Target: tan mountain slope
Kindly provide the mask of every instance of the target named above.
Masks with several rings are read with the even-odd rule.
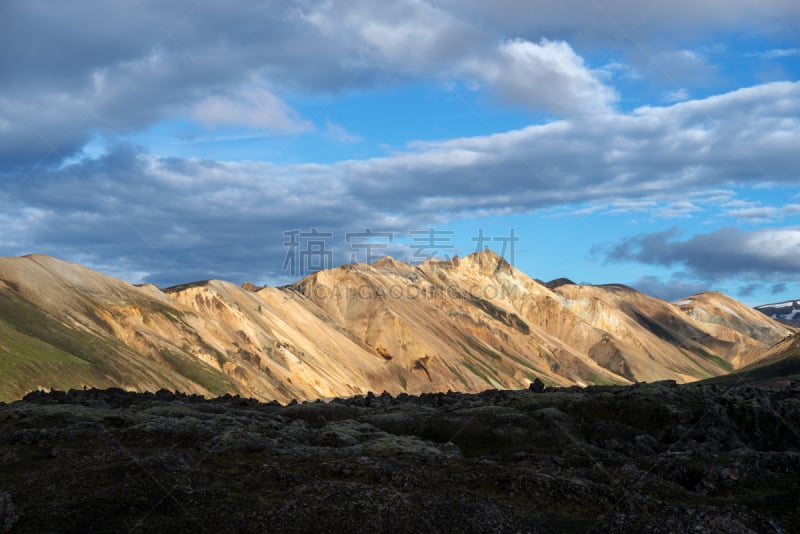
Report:
[[[400,368],[387,368],[384,358],[359,346],[348,333],[325,323],[323,311],[302,304],[298,295],[269,288],[253,293],[226,282],[217,281],[189,284],[163,292],[152,286],[137,287],[85,268],[44,256],[0,259],[0,396],[0,400],[14,399],[37,387],[79,388],[84,386],[117,387],[138,390],[172,389],[209,395],[238,393],[266,400],[288,400],[353,395],[381,387],[391,376],[391,384],[399,384]]]
[[[719,292],[704,292],[687,298],[675,303],[681,310],[704,325],[704,329],[710,334],[706,340],[737,368],[745,366],[762,357],[764,346],[770,347],[794,333],[795,329],[768,317],[762,313],[739,302]]]
[[[479,295],[484,288],[497,287],[497,279],[487,280],[481,288],[455,283],[449,284],[444,277],[453,268],[451,263],[430,262],[416,269],[388,258],[373,265],[358,264],[316,273],[290,287],[324,310],[342,328],[346,329],[387,361],[412,371],[423,391],[448,389],[474,391],[487,388],[525,387],[537,378],[557,384],[626,382],[563,344],[557,339],[538,331],[534,331],[510,310],[495,305]]]
[[[686,381],[727,372],[741,364],[745,357],[750,359],[790,333],[785,327],[752,311],[749,316],[754,324],[721,321],[714,325],[694,319],[672,305],[621,285],[587,286],[573,284],[566,280],[549,288],[542,287],[492,253],[486,252],[460,260],[450,276],[473,285],[494,279],[501,283],[500,288],[486,290],[495,305],[508,307],[531,326],[535,326],[564,343],[577,353],[585,355],[607,369],[630,380],[656,380],[666,378]],[[736,302],[741,314],[745,316],[746,307]]]
[[[386,390],[392,393],[525,387],[537,378],[554,385],[618,383],[669,378],[686,381],[718,375],[748,363],[791,330],[719,294],[702,294],[672,305],[621,286],[581,286],[565,282],[550,289],[526,276],[489,250],[449,262],[429,261],[415,267],[386,257],[371,265],[350,265],[316,273],[286,288],[239,287],[224,281],[197,282],[163,290],[151,285],[134,286],[83,267],[44,256],[0,259],[0,401],[15,398],[36,387],[118,386],[136,390],[173,389],[212,395],[228,392],[282,401],[343,396]]]
[[[537,376],[554,383],[575,383],[622,382],[671,378],[683,382],[726,373],[789,334],[787,328],[759,317],[755,327],[729,321],[719,325],[696,319],[675,306],[622,286],[583,286],[564,283],[551,289],[527,277],[489,250],[448,262],[427,261],[416,269],[388,258],[371,265],[353,265],[314,274],[294,286],[371,347],[380,347],[406,366],[423,365],[435,381],[449,381],[452,373],[473,387],[474,374],[493,387],[514,387]],[[482,353],[481,364],[491,363],[489,373],[472,361]]]
[[[336,327],[322,311],[304,301],[300,295],[272,288],[264,288],[256,292],[248,291],[228,282],[211,281],[172,288],[165,290],[175,303],[195,312],[188,321],[202,341],[224,356],[223,370],[245,386],[253,394],[259,398],[283,400],[350,396],[386,386],[399,391],[397,375],[403,371],[395,366],[387,366],[383,358],[362,346],[347,332]]]
[[[794,381],[800,380],[800,334],[796,334],[781,341],[764,354],[762,358],[732,373],[709,379],[703,382],[720,384],[730,387],[746,385],[753,385],[767,387],[783,387]]]
[[[19,258],[0,258],[0,399],[14,399],[37,387],[79,388],[83,386],[118,387],[137,390],[155,390],[163,387],[208,395],[239,391],[237,382],[199,360],[196,348],[192,354],[176,348],[176,343],[187,342],[187,346],[195,347],[196,339],[183,322],[183,312],[173,307],[166,295],[156,295],[86,268],[44,256],[33,255]]]

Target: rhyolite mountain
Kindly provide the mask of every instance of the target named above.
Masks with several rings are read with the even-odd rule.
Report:
[[[530,278],[489,250],[448,261],[430,261],[414,266],[386,257],[372,264],[353,264],[318,272],[288,286],[261,288],[215,280],[196,282],[162,290],[152,285],[135,286],[75,264],[40,255],[0,259],[0,400],[18,399],[31,390],[118,387],[136,391],[167,389],[213,396],[227,393],[278,401],[352,396],[368,392],[413,393],[525,388],[538,378],[548,385],[626,384],[670,378],[681,383],[724,375],[754,364],[795,330],[720,293],[702,293],[671,304],[622,285],[577,285],[568,280],[545,284]]]

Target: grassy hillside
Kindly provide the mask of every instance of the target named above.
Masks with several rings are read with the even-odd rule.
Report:
[[[0,383],[0,401],[10,401],[20,398],[31,389],[31,384],[51,388],[61,389],[78,388],[85,384],[103,383],[107,387],[113,385],[112,381],[103,376],[89,362],[45,342],[19,331],[0,318],[0,375],[3,379]]]
[[[137,354],[129,347],[115,338],[69,327],[18,296],[0,291],[0,395],[0,402],[20,399],[24,394],[37,387],[48,389],[79,389],[86,385],[97,387],[128,387],[132,384],[149,385],[148,390],[163,387],[186,389],[186,385],[192,383],[214,395],[239,392],[239,388],[231,378],[211,367],[186,355],[172,353],[158,361]]]

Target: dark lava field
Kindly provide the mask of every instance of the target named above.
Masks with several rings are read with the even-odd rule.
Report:
[[[778,389],[659,382],[626,387],[602,386],[534,391],[489,391],[478,394],[377,395],[279,406],[230,396],[211,400],[166,392],[143,394],[111,390],[32,393],[22,401],[0,405],[0,532],[733,532],[800,532],[800,382]]]

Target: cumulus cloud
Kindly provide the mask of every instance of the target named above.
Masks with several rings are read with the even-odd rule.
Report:
[[[202,118],[294,130],[305,127],[274,95],[294,88],[322,93],[374,80],[369,71],[355,79],[353,66],[340,61],[348,55],[342,44],[319,33],[290,2],[266,5],[201,3],[189,6],[180,3],[143,1],[117,6],[79,1],[47,7],[29,2],[4,3],[0,35],[0,123],[0,166],[35,164],[47,156],[57,161],[76,153],[94,133],[127,134],[164,119],[184,118],[195,110]],[[240,89],[254,79],[268,80],[275,91],[270,94],[258,89]]]
[[[105,258],[138,255],[158,282],[169,278],[163,271],[175,262],[160,259],[178,256],[184,279],[195,271],[236,279],[247,264],[250,279],[274,271],[283,251],[281,244],[283,230],[316,226],[344,232],[366,228],[403,230],[412,225],[430,226],[445,216],[522,212],[585,203],[601,203],[611,210],[668,210],[662,215],[685,216],[694,212],[702,201],[730,202],[732,197],[722,186],[774,183],[794,184],[800,170],[795,141],[800,133],[800,83],[775,83],[663,108],[643,108],[630,115],[601,115],[590,121],[577,117],[492,135],[417,143],[386,157],[325,164],[277,165],[256,162],[236,163],[160,157],[129,147],[112,147],[106,155],[22,176],[11,170],[0,175],[0,199],[7,199],[0,235],[14,235],[19,243],[67,256],[81,251]],[[638,237],[616,247],[610,258],[668,265],[684,263],[698,272],[723,275],[750,270],[790,272],[797,269],[796,229],[755,235],[731,229],[681,242],[673,234]],[[4,253],[31,252],[9,244]]]
[[[403,74],[414,74],[427,73],[456,61],[486,43],[487,33],[471,22],[460,18],[455,10],[442,8],[431,2],[415,0],[401,0],[389,3],[377,3],[366,0],[354,0],[346,2],[308,2],[302,10],[302,16],[317,32],[342,47],[348,62],[360,69],[375,67]]]
[[[36,163],[45,156],[57,161],[76,153],[95,133],[126,134],[161,120],[192,116],[207,124],[240,126],[295,133],[312,129],[312,125],[299,116],[276,95],[291,91],[326,95],[404,79],[468,78],[481,80],[493,91],[512,102],[557,114],[606,112],[616,99],[614,91],[604,85],[565,41],[542,41],[538,43],[516,40],[496,45],[496,36],[451,13],[424,2],[404,0],[385,6],[365,2],[277,5],[265,10],[250,6],[220,10],[202,3],[188,13],[167,4],[133,3],[118,11],[103,9],[90,13],[97,24],[88,26],[77,21],[87,8],[79,3],[62,6],[59,11],[82,33],[78,40],[66,31],[43,32],[40,19],[49,17],[34,6],[13,2],[5,19],[18,21],[2,38],[15,45],[2,48],[0,64],[8,66],[0,86],[0,164]],[[108,46],[106,28],[114,28],[113,46]],[[28,58],[27,51],[44,48],[46,52]],[[251,82],[265,79],[270,90]]]
[[[793,141],[800,131],[800,83],[775,83],[732,92],[725,95],[658,108],[643,108],[630,115],[604,115],[589,121],[580,119],[562,120],[495,135],[415,144],[413,150],[387,158],[341,164],[356,181],[364,180],[365,189],[375,193],[375,201],[394,206],[403,199],[425,197],[427,209],[457,210],[481,207],[528,209],[595,200],[614,201],[624,208],[622,201],[647,201],[658,195],[673,195],[678,198],[719,186],[773,183],[794,184],[800,168]],[[696,209],[693,204],[676,204],[683,215]],[[407,209],[421,207],[415,200]]]
[[[609,247],[605,247],[605,257],[611,261],[632,261],[652,265],[669,266],[680,265],[686,267],[696,277],[710,279],[740,276],[766,277],[778,275],[795,276],[800,268],[800,227],[774,228],[746,231],[728,227],[704,234],[697,234],[685,240],[678,239],[678,232],[674,229],[647,234],[637,235]]]
[[[388,5],[365,1],[325,2],[310,0],[264,4],[242,2],[186,4],[143,0],[121,6],[78,0],[54,6],[15,0],[4,3],[0,27],[0,155],[0,166],[36,164],[44,157],[59,160],[78,152],[94,133],[125,134],[196,109],[206,119],[234,118],[248,126],[249,122],[293,129],[301,127],[272,96],[261,98],[239,88],[253,79],[267,80],[273,97],[293,91],[321,95],[407,80],[473,77],[512,101],[558,115],[606,111],[618,100],[615,91],[603,83],[602,73],[588,68],[569,43],[599,40],[629,52],[695,28],[719,30],[742,28],[780,36],[800,14],[798,3],[786,0],[734,2],[721,9],[715,0],[650,5],[622,0],[585,5],[547,0],[534,8],[508,0],[488,4],[471,0],[399,0]],[[697,63],[689,50],[680,50],[683,63]],[[245,110],[256,110],[251,118]]]
[[[705,99],[623,113],[614,110],[618,97],[607,72],[630,72],[630,66],[593,70],[582,57],[580,43],[596,40],[623,46],[623,57],[642,44],[699,27],[723,30],[747,25],[767,32],[781,32],[800,8],[792,0],[734,2],[721,11],[717,1],[696,0],[650,6],[628,0],[614,0],[589,6],[547,0],[537,9],[511,0],[498,2],[399,0],[388,5],[365,2],[181,3],[146,0],[120,5],[77,0],[56,5],[12,0],[3,4],[0,31],[0,240],[4,253],[46,251],[99,265],[119,264],[153,281],[168,281],[176,264],[180,277],[265,278],[282,256],[282,231],[314,225],[341,233],[366,227],[401,230],[458,215],[522,212],[574,203],[599,203],[624,212],[665,208],[661,216],[688,216],[700,206],[690,195],[707,189],[761,183],[795,184],[800,171],[796,150],[800,126],[800,83],[765,84]],[[419,79],[482,83],[492,95],[558,116],[559,120],[490,135],[408,144],[387,157],[314,165],[279,165],[166,158],[127,146],[114,146],[98,159],[78,159],[82,148],[96,134],[125,135],[169,119],[193,117],[208,124],[295,133],[315,127],[283,100],[290,94],[317,97]],[[324,134],[351,142],[353,135],[333,123],[317,125]]]
[[[567,42],[543,39],[537,43],[517,39],[504,42],[498,47],[496,55],[466,62],[464,70],[488,81],[502,96],[510,101],[520,103],[534,109],[540,109],[562,115],[610,113],[619,98],[616,92],[601,81],[599,73],[591,71]]]

